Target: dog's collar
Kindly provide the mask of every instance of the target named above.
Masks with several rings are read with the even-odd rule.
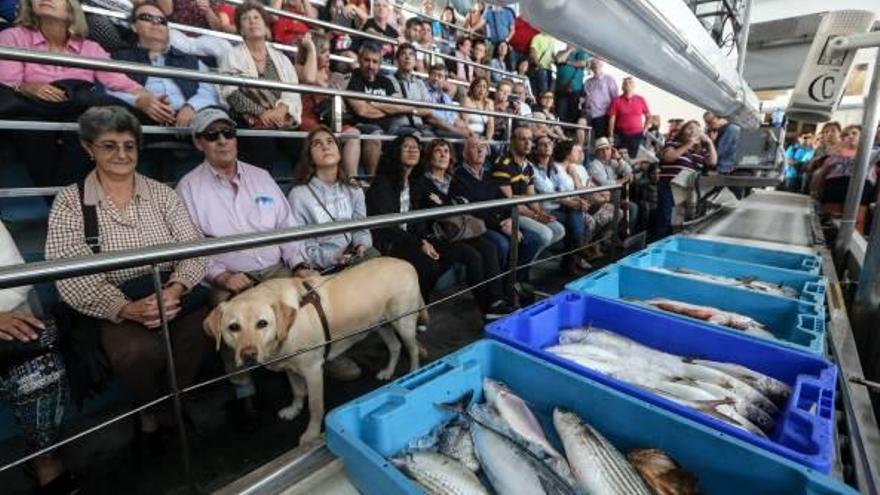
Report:
[[[302,283],[307,292],[302,297],[300,301],[300,308],[310,304],[314,306],[320,320],[322,326],[326,344],[324,348],[324,355],[325,359],[328,357],[330,349],[331,337],[328,321],[324,309],[322,305],[320,296],[310,283],[306,282]]]

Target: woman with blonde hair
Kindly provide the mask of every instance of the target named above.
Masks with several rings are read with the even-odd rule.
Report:
[[[330,87],[332,75],[330,64],[330,41],[324,34],[315,33],[307,35],[300,44],[295,66],[299,77],[302,83],[326,88]],[[328,96],[314,93],[304,93],[301,95],[302,109],[300,130],[310,132],[329,123],[331,108],[331,100]],[[342,156],[342,168],[349,177],[357,176],[361,154],[360,131],[352,125],[343,125],[342,130],[345,134],[353,135],[353,137],[341,140]]]
[[[107,89],[135,95],[135,107],[149,115],[162,105],[161,101],[124,74],[104,72],[89,69],[57,66],[11,60],[0,60],[0,118],[51,121],[68,121],[76,119],[87,109],[95,106],[122,105],[121,101],[98,90],[97,82]],[[0,32],[0,45],[37,51],[77,55],[85,57],[109,60],[109,55],[101,46],[85,37],[88,31],[85,16],[78,0],[22,0],[16,26]],[[58,133],[28,132],[16,137],[19,152],[38,186],[65,185],[80,179],[88,173],[89,165],[76,140]]]

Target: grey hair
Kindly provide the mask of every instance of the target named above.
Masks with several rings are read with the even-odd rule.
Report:
[[[128,110],[120,106],[91,107],[78,118],[79,130],[79,137],[82,142],[93,143],[101,134],[109,132],[131,133],[140,147],[142,140],[142,128],[137,118]]]

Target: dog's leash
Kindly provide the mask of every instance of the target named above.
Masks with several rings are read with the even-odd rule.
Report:
[[[300,302],[300,308],[310,304],[315,308],[322,326],[323,331],[326,344],[324,347],[324,360],[328,358],[332,341],[332,337],[330,333],[329,325],[326,314],[322,305],[320,295],[316,292],[317,288],[312,286],[308,281],[303,281],[303,287],[307,290],[306,294],[301,297]]]

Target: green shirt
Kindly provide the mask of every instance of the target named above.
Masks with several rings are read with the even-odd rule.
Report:
[[[575,67],[568,64],[581,61],[587,62],[591,56],[584,50],[578,49],[569,54],[565,62],[561,64],[557,64],[556,91],[563,91],[568,90],[573,93],[580,93],[583,91],[584,83],[585,67]]]
[[[535,55],[535,63],[537,68],[551,70],[554,62],[554,56],[556,52],[556,40],[552,37],[544,33],[540,33],[533,38],[530,45],[530,49]]]

